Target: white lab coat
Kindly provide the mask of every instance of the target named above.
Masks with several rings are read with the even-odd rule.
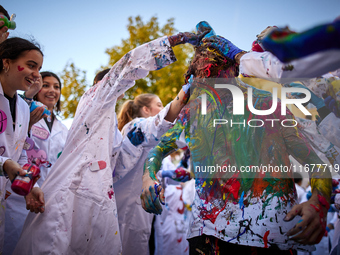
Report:
[[[121,240],[118,226],[117,211],[114,193],[112,186],[112,174],[120,148],[122,138],[117,128],[115,109],[117,98],[135,84],[135,80],[145,77],[152,70],[157,70],[174,62],[175,58],[167,37],[163,37],[143,45],[129,52],[113,66],[109,72],[100,82],[85,93],[79,103],[63,152],[51,170],[42,187],[45,197],[45,212],[41,214],[29,213],[27,218],[19,241],[13,254],[121,254]]]
[[[186,238],[189,225],[188,212],[185,207],[182,196],[183,192],[181,185],[167,185],[165,188],[165,206],[163,206],[163,210],[161,215],[156,215],[155,227],[155,231],[157,231],[156,238],[156,248],[155,255],[189,254],[189,244]],[[167,215],[163,218],[163,214]]]
[[[320,76],[328,72],[338,69],[340,66],[340,50],[334,49],[315,53],[299,59],[297,59],[288,63],[283,63],[278,60],[277,57],[269,52],[250,52],[242,56],[240,60],[240,68],[239,66],[240,73],[249,76],[253,76],[266,79],[271,78],[288,78],[286,79],[294,78],[292,80],[312,78]]]
[[[5,231],[5,237],[6,243],[4,244],[3,255],[12,254],[20,236],[26,217],[29,212],[26,208],[26,203],[22,196],[18,195],[11,190],[11,183],[7,181],[7,185],[6,189],[12,193],[7,199],[6,202]],[[48,160],[52,165],[56,162],[58,153],[62,152],[66,139],[68,130],[65,125],[55,118],[53,124],[51,133],[49,130],[44,119],[42,119],[32,126],[44,129],[49,135],[46,140],[39,138],[31,133],[30,137],[31,137],[35,144],[34,150],[38,151],[42,150],[46,153],[47,157],[41,159],[45,161]],[[50,170],[51,169],[44,166],[40,166],[40,178],[37,183],[41,186]],[[29,152],[27,150],[28,162],[32,161]],[[39,153],[35,154],[39,156]]]
[[[26,153],[23,149],[24,144],[27,136],[28,127],[29,123],[29,109],[27,104],[20,96],[16,95],[16,112],[15,129],[13,132],[13,123],[8,100],[5,98],[3,90],[0,83],[0,110],[6,114],[7,119],[7,123],[5,131],[0,134],[0,145],[1,149],[0,158],[0,167],[2,168],[3,163],[8,159],[18,162],[22,167],[27,161]],[[0,203],[1,201],[0,210],[0,254],[3,248],[5,229],[5,203],[6,183],[11,181],[2,176],[0,178]],[[25,202],[24,197],[21,197],[22,201]],[[3,125],[2,130],[5,128]]]
[[[340,148],[340,118],[336,117],[336,115],[332,112],[326,116],[321,122],[318,127],[321,134],[325,137],[331,142],[335,145]]]
[[[129,131],[135,127],[140,128],[144,136],[144,142],[138,146],[143,148],[142,154],[135,165],[131,165],[129,160],[120,166],[117,164],[116,172],[121,174],[115,176],[113,186],[115,191],[118,214],[119,227],[122,241],[123,255],[134,254],[138,250],[139,255],[149,255],[149,248],[148,244],[151,232],[153,214],[148,213],[142,208],[141,203],[140,196],[142,188],[142,179],[144,162],[150,150],[158,144],[160,138],[168,129],[172,127],[175,122],[171,123],[165,120],[164,119],[167,114],[170,107],[170,103],[155,116],[147,118],[137,118],[126,124],[122,130],[122,133],[125,137]]]

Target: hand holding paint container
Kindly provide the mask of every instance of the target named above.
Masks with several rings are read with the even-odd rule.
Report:
[[[15,21],[12,20],[12,17],[16,17],[14,15],[14,13],[11,18],[11,20],[7,20],[9,19],[4,15],[0,15],[0,20],[4,22],[4,24],[0,29],[5,26],[9,29],[14,30],[16,28],[16,24]]]
[[[37,107],[44,107],[44,110],[42,115],[47,114],[49,116],[48,119],[49,123],[51,121],[50,119],[51,113],[47,108],[45,105],[38,101],[32,101],[30,108],[30,112],[34,111]]]
[[[42,162],[39,158],[35,158],[32,162],[32,164],[26,164],[23,166],[23,170],[27,172],[25,176],[17,176],[12,183],[11,187],[14,192],[20,195],[24,196],[28,195],[37,180],[39,179],[40,175],[40,170],[39,166],[40,166]]]

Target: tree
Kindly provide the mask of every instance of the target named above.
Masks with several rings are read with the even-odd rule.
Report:
[[[177,95],[180,90],[181,86],[185,84],[184,75],[188,67],[188,63],[193,53],[193,48],[189,45],[182,45],[174,47],[174,51],[177,59],[177,62],[167,67],[157,71],[150,72],[146,78],[136,81],[136,85],[127,91],[125,94],[125,99],[132,99],[136,96],[143,93],[153,93],[158,95],[164,104],[168,103]],[[175,34],[177,31],[174,27],[174,19],[172,18],[168,19],[166,24],[160,28],[157,17],[152,17],[148,22],[144,23],[141,17],[139,16],[133,18],[129,16],[127,28],[129,32],[129,38],[123,39],[120,46],[115,46],[106,50],[106,52],[110,58],[108,65],[102,69],[111,67],[123,56],[128,52],[138,46],[155,39],[166,35],[167,36]]]
[[[61,101],[61,109],[62,115],[65,119],[69,118],[73,118],[79,101],[81,97],[85,92],[87,87],[86,82],[86,71],[82,71],[75,67],[74,63],[67,63],[60,76],[63,85],[61,91],[63,99]]]

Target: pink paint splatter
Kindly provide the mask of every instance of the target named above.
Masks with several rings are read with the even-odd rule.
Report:
[[[109,198],[112,199],[112,197],[114,194],[113,188],[112,190],[111,188],[108,192]]]

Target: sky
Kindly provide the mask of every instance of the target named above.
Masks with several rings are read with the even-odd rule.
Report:
[[[203,20],[207,21],[214,29],[216,33],[232,41],[235,45],[244,50],[249,50],[256,36],[269,25],[275,25],[279,27],[288,26],[293,30],[299,32],[320,24],[333,21],[340,13],[340,0],[287,0],[283,1],[271,0],[213,0],[209,1],[195,0],[174,0],[170,1],[136,0],[129,1],[118,0],[2,0],[1,4],[10,14],[15,13],[17,28],[10,31],[10,36],[18,36],[27,39],[33,39],[41,45],[44,55],[44,60],[42,71],[50,71],[60,74],[68,62],[73,62],[78,69],[86,71],[87,83],[91,84],[96,73],[101,70],[101,66],[106,66],[110,57],[105,53],[106,49],[121,44],[121,40],[128,38],[127,26],[129,17],[141,16],[144,22],[149,21],[152,16],[158,17],[159,25],[163,26],[169,18],[174,18],[174,27],[180,32],[192,31],[197,23]]]

